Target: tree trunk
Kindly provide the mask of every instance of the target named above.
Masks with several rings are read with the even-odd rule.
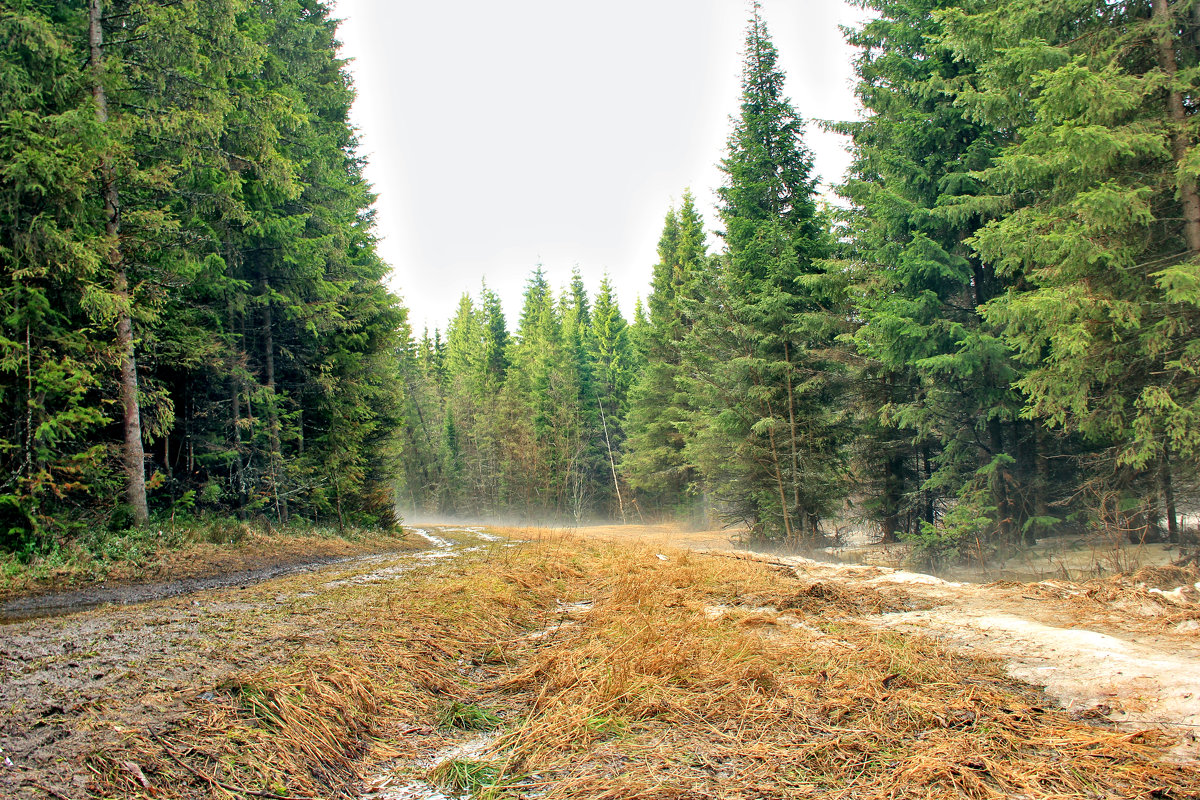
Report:
[[[780,502],[786,541],[792,545],[798,545],[799,537],[794,530],[789,512],[779,455],[772,425],[768,429],[768,437],[771,460],[775,475]],[[774,413],[769,401],[766,408],[768,417],[774,419]]]
[[[1162,457],[1160,462],[1159,477],[1160,488],[1166,516],[1168,539],[1169,543],[1174,544],[1179,543],[1179,534],[1173,486],[1173,480],[1171,467],[1169,446],[1164,446]]]
[[[262,328],[265,383],[267,389],[268,439],[270,454],[272,488],[275,498],[277,516],[281,524],[288,524],[288,507],[286,499],[280,494],[280,474],[282,470],[282,459],[280,425],[277,402],[273,336],[273,315],[268,283],[264,277],[259,280],[260,293],[263,298],[263,324]]]
[[[623,525],[627,521],[626,513],[619,486],[618,476],[615,467],[615,460],[613,456],[613,452],[606,422],[606,418],[601,399],[597,396],[597,401],[600,413],[605,441],[610,463],[611,470],[615,494],[618,501],[619,509]]]
[[[921,491],[922,505],[922,519],[930,525],[934,525],[935,519],[934,499],[932,491],[924,486],[932,477],[932,466],[930,449],[928,445],[924,445],[921,449],[922,471],[922,487]]]
[[[799,457],[797,449],[798,434],[795,413],[794,391],[792,379],[792,366],[790,360],[790,353],[787,342],[784,340],[785,371],[787,395],[790,444],[790,452],[792,465],[791,482],[793,498],[793,507],[798,515],[801,507],[800,494],[800,482]]]
[[[904,461],[903,457],[893,453],[884,461],[884,470],[883,505],[881,517],[882,534],[880,543],[894,543],[898,540],[899,520],[899,513],[901,500],[903,477],[902,473]]]
[[[146,497],[145,462],[138,396],[138,383],[130,306],[131,302],[127,276],[120,245],[120,205],[114,168],[106,155],[100,165],[102,184],[101,188],[105,211],[105,232],[109,242],[109,260],[114,272],[114,292],[117,303],[116,339],[120,363],[120,397],[122,402],[124,439],[123,458],[127,481],[127,500],[137,525],[148,524],[148,509]],[[92,93],[98,121],[103,125],[108,121],[107,101],[103,81],[103,44],[101,0],[89,0],[89,64],[93,76]]]
[[[1030,517],[1038,515],[1037,462],[1039,457],[1036,431],[1037,421],[1025,425],[1019,420],[1014,420],[1011,427],[1014,447],[1018,457],[1018,500],[1013,503],[1016,520],[1016,526],[1021,532],[1026,546],[1034,546],[1037,541],[1038,525],[1029,524]]]
[[[33,460],[33,435],[34,431],[33,418],[34,401],[32,371],[32,355],[30,325],[27,317],[25,327],[25,354],[26,388],[24,446],[24,456],[21,474],[27,478],[32,474],[34,467]]]
[[[1002,541],[1009,543],[1013,541],[1013,518],[1008,489],[1008,470],[1001,466],[993,471],[990,481],[990,490],[997,509],[998,534]],[[996,458],[1004,452],[1003,426],[997,418],[988,421],[989,441],[992,458]]]
[[[1187,112],[1184,106],[1183,95],[1177,84],[1178,67],[1174,41],[1174,24],[1168,0],[1153,0],[1153,18],[1161,26],[1157,38],[1157,46],[1160,65],[1169,85],[1167,105],[1170,122],[1170,142],[1173,160],[1177,167],[1186,160],[1191,145],[1188,134]],[[1200,196],[1195,178],[1188,176],[1178,178],[1178,193],[1182,208],[1184,227],[1184,237],[1189,251],[1194,252],[1200,251]]]
[[[239,350],[231,362],[230,369],[229,388],[231,404],[232,438],[233,456],[231,482],[236,498],[234,505],[236,514],[241,518],[249,495],[245,464],[243,459],[244,449],[242,434],[242,414],[241,410],[242,384],[240,372],[243,366],[244,354]],[[237,333],[240,339],[241,326],[239,322],[237,311],[231,298],[228,303],[229,330],[233,333]]]

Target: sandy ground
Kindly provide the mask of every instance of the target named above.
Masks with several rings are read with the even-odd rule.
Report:
[[[661,526],[596,526],[574,529],[580,535],[620,541],[641,540],[713,553],[719,556],[769,560],[809,578],[870,587],[916,600],[928,608],[877,615],[870,620],[881,628],[929,635],[976,656],[1002,659],[1010,676],[1040,687],[1069,710],[1083,717],[1106,718],[1132,728],[1162,727],[1179,733],[1178,755],[1189,760],[1200,758],[1200,584],[1193,585],[1199,576],[1169,569],[1149,569],[1130,578],[1084,583],[1050,580],[1035,583],[947,581],[933,576],[893,568],[820,562],[797,556],[740,551],[725,531],[687,531]]]

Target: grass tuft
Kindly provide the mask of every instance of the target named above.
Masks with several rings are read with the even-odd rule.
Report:
[[[429,772],[427,778],[433,784],[452,793],[478,795],[485,789],[497,788],[501,778],[501,769],[499,765],[488,761],[455,758],[445,761],[438,765]]]
[[[436,717],[439,726],[443,728],[450,728],[473,731],[488,731],[493,730],[501,726],[503,722],[502,718],[494,712],[481,706],[454,701],[438,709]]]

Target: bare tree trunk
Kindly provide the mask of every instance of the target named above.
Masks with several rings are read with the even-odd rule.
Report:
[[[1014,522],[1008,489],[1008,470],[1001,466],[994,471],[990,479],[990,488],[997,510],[998,536],[1007,544],[1013,542],[1013,530]],[[1004,452],[1003,428],[999,420],[993,419],[988,422],[988,427],[991,451],[993,458]]]
[[[26,389],[24,447],[24,457],[21,471],[26,478],[32,474],[34,466],[33,461],[33,410],[34,406],[30,325],[27,317],[25,327]]]
[[[884,461],[884,470],[883,505],[881,519],[882,532],[880,543],[893,543],[898,540],[899,520],[903,478],[902,473],[904,462],[903,456],[892,454]]]
[[[793,498],[793,507],[799,514],[801,506],[800,497],[799,458],[797,448],[798,435],[795,414],[794,392],[792,380],[792,368],[788,344],[784,340],[785,369],[790,439],[790,451],[792,466],[791,482]]]
[[[243,388],[240,373],[243,364],[244,354],[240,350],[231,363],[229,388],[231,403],[232,439],[234,455],[232,466],[231,482],[237,498],[235,508],[240,519],[244,514],[244,507],[249,495],[245,464],[243,459],[244,449],[242,434],[242,422],[241,401]],[[231,298],[228,303],[228,312],[229,328],[231,332],[240,332],[238,313]]]
[[[1169,446],[1164,445],[1159,474],[1160,489],[1165,508],[1168,537],[1168,541],[1173,544],[1179,542],[1179,534],[1173,484],[1173,479],[1170,458],[1170,451]]]
[[[790,544],[794,545],[799,543],[799,538],[795,533],[792,526],[787,501],[773,429],[769,428],[768,430],[772,461],[780,500],[785,532],[785,540]]]
[[[934,524],[935,518],[934,500],[932,490],[923,487],[921,491],[922,509],[922,519],[930,525]],[[928,483],[932,476],[933,471],[932,467],[930,448],[927,444],[921,447],[922,475],[922,484]]]
[[[597,395],[597,401],[600,412],[605,441],[610,463],[611,470],[615,493],[618,501],[619,509],[623,523],[627,522],[625,509],[620,490],[613,452],[606,422],[606,418],[601,399]]]
[[[1176,84],[1178,70],[1174,39],[1174,24],[1168,0],[1153,0],[1153,18],[1161,27],[1156,40],[1160,65],[1170,86],[1168,94],[1168,111],[1171,123],[1170,141],[1173,160],[1178,168],[1186,159],[1191,145],[1187,131],[1187,116],[1182,93]],[[1200,251],[1200,195],[1197,191],[1197,183],[1193,177],[1186,176],[1179,179],[1178,191],[1183,213],[1185,240],[1189,251],[1195,252]]]
[[[120,247],[120,205],[114,168],[106,155],[101,162],[102,193],[105,211],[105,232],[109,242],[109,259],[114,271],[114,292],[117,302],[118,315],[116,329],[117,345],[120,361],[120,395],[122,403],[124,439],[123,458],[127,481],[127,500],[132,510],[135,523],[142,526],[148,523],[145,476],[145,462],[138,396],[138,384],[130,305],[131,301],[127,275]],[[89,65],[93,74],[92,93],[98,121],[104,125],[108,120],[107,101],[103,81],[103,41],[101,0],[89,0]]]

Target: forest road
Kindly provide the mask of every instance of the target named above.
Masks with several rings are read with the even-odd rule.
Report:
[[[792,569],[799,578],[841,586],[848,591],[872,589],[910,609],[866,616],[865,621],[881,630],[922,634],[977,657],[1000,659],[1012,677],[1040,687],[1072,714],[1091,719],[1105,718],[1130,729],[1164,728],[1180,736],[1176,756],[1200,761],[1200,586],[1195,571],[1168,567],[1147,568],[1133,576],[1078,584],[1066,581],[969,583],[948,581],[929,575],[882,567],[823,562],[802,557],[739,550],[722,531],[687,532],[666,526],[583,526],[575,532],[587,537],[682,547],[717,557],[748,558]]]
[[[0,620],[0,747],[0,797],[46,796],[41,783],[58,785],[59,796],[89,797],[90,773],[77,767],[91,755],[113,745],[113,732],[160,729],[219,700],[210,687],[292,657],[311,644],[336,640],[342,632],[313,623],[312,612],[300,613],[296,608],[325,602],[329,590],[345,584],[363,585],[401,579],[426,564],[475,550],[506,547],[499,538],[477,528],[415,529],[405,526],[421,549],[267,566],[247,574],[232,573],[208,586],[209,578],[124,588],[135,593],[89,606],[18,620]],[[61,594],[30,599],[61,606]]]
[[[242,588],[273,579],[340,565],[350,565],[398,555],[402,550],[357,556],[319,557],[284,561],[250,569],[238,570],[221,574],[175,578],[163,581],[128,583],[113,585],[98,584],[70,591],[17,597],[0,604],[0,624],[71,614],[107,605],[131,605],[186,595],[208,590],[228,588]]]

